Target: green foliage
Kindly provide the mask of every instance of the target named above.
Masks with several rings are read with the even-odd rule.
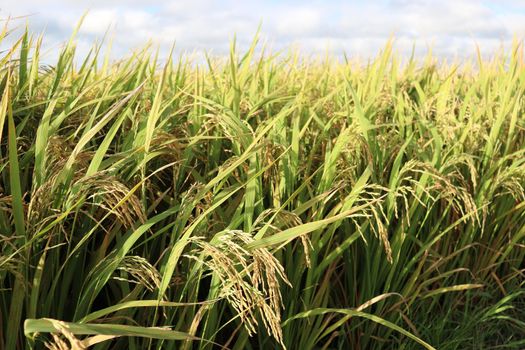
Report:
[[[75,40],[68,41],[52,68],[39,63],[41,39],[26,32],[11,48],[0,52],[0,348],[105,349],[276,348],[303,349],[408,349],[523,348],[525,336],[525,188],[525,107],[523,101],[525,74],[521,46],[516,44],[509,56],[502,53],[492,60],[450,66],[428,57],[422,64],[413,60],[401,65],[392,52],[392,43],[371,63],[301,60],[297,54],[271,56],[254,40],[248,51],[240,57],[233,42],[229,59],[206,57],[205,64],[171,56],[163,65],[146,48],[112,65],[96,46],[82,62],[75,54]],[[7,26],[0,35],[5,40]]]

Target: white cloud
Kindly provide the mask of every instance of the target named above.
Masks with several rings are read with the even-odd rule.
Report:
[[[115,10],[99,9],[95,9],[97,10],[92,10],[83,22],[82,27],[82,31],[85,33],[94,35],[101,36],[106,32],[111,25],[115,25],[120,18]],[[73,23],[71,23],[71,24],[73,28]]]
[[[500,47],[501,42],[508,45],[514,34],[523,39],[525,35],[525,3],[521,0],[503,0],[498,2],[471,0],[394,0],[345,2],[341,0],[300,2],[296,0],[279,1],[201,0],[172,0],[166,1],[130,0],[126,1],[108,0],[75,1],[59,0],[47,0],[44,5],[36,0],[11,1],[0,7],[0,17],[34,14],[27,19],[31,29],[40,31],[46,28],[46,40],[50,46],[68,38],[73,28],[86,9],[90,10],[81,29],[79,50],[85,51],[91,42],[103,36],[110,25],[113,29],[114,56],[124,55],[131,49],[142,46],[150,39],[167,50],[175,40],[178,50],[211,50],[217,54],[225,53],[228,49],[230,40],[236,32],[240,48],[248,46],[261,20],[263,36],[277,49],[286,47],[293,43],[310,52],[331,52],[337,54],[345,51],[350,55],[365,57],[375,54],[393,33],[396,38],[396,48],[402,54],[409,55],[415,42],[419,53],[423,53],[430,44],[437,55],[449,57],[471,55],[477,43],[485,53]]]
[[[280,35],[289,36],[295,36],[300,37],[310,35],[315,35],[316,32],[320,30],[323,23],[320,9],[311,7],[299,7],[295,8],[290,8],[278,11],[277,16],[276,30]]]

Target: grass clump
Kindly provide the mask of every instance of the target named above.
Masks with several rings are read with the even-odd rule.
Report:
[[[6,349],[84,349],[275,348],[322,349],[426,348],[430,349],[499,348],[517,349],[525,346],[524,286],[525,224],[525,125],[523,96],[525,69],[520,45],[490,61],[449,65],[429,59],[400,64],[389,43],[378,57],[365,66],[350,62],[302,60],[296,55],[270,56],[258,53],[256,42],[241,56],[233,46],[227,62],[208,57],[204,65],[184,56],[161,63],[149,50],[135,51],[130,57],[109,64],[96,45],[87,57],[77,58],[73,39],[63,47],[56,65],[44,66],[39,62],[41,38],[27,33],[0,55],[0,343]]]

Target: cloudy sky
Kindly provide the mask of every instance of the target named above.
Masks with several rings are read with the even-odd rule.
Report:
[[[27,21],[30,28],[37,32],[45,31],[46,47],[51,48],[60,44],[68,38],[81,15],[89,9],[78,40],[79,50],[85,52],[95,40],[102,38],[109,27],[113,37],[113,54],[118,57],[150,40],[167,51],[175,41],[178,51],[198,51],[209,50],[219,55],[227,52],[230,39],[236,34],[241,48],[249,44],[260,22],[262,26],[262,37],[275,51],[293,45],[308,53],[324,53],[328,51],[336,55],[346,52],[350,56],[369,57],[378,51],[392,34],[395,38],[395,50],[407,56],[415,43],[417,53],[422,54],[430,45],[437,56],[451,58],[472,55],[477,44],[484,54],[489,54],[502,45],[508,46],[514,36],[522,40],[525,36],[525,0],[400,0],[310,1],[288,0],[251,1],[229,0],[214,1],[208,0],[167,0],[163,1],[147,0],[92,0],[88,1],[68,0],[8,0],[0,2],[0,18],[28,16],[22,19],[13,20],[11,26],[24,27]]]

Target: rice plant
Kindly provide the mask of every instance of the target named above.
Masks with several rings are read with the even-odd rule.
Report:
[[[83,58],[75,54],[75,34],[64,46],[55,65],[41,64],[41,36],[26,32],[0,55],[0,348],[9,349],[376,349],[391,348],[414,349],[517,349],[525,347],[525,103],[525,67],[520,43],[490,59],[446,64],[430,56],[402,63],[390,43],[368,64],[334,59],[309,59],[297,53],[270,55],[256,39],[246,52],[239,53],[234,42],[228,59],[206,56],[203,62],[172,54],[164,62],[148,47],[112,63],[98,44]],[[0,36],[4,44],[10,30],[6,24]]]

